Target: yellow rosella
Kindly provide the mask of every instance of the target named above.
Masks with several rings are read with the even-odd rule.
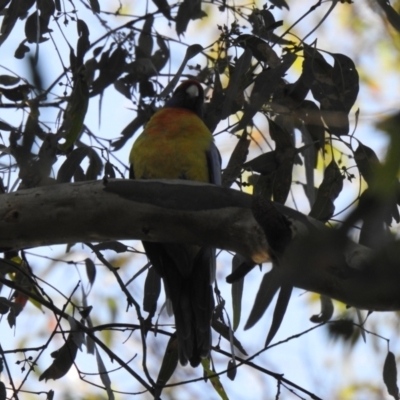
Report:
[[[204,92],[200,83],[194,80],[188,80],[181,84],[162,108],[153,115],[132,147],[129,160],[131,164],[130,179],[182,179],[221,184],[220,155],[214,143],[213,136],[203,121]],[[158,274],[162,277],[167,298],[171,303],[174,315],[179,352],[179,360],[183,366],[189,361],[192,366],[197,366],[201,359],[209,356],[211,345],[211,318],[214,306],[212,290],[212,281],[215,271],[215,249],[211,248],[176,243],[161,243],[143,242],[144,248],[148,257]]]

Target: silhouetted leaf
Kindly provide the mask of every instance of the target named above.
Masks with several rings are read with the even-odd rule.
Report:
[[[354,158],[356,162],[359,171],[362,176],[368,185],[370,187],[373,183],[374,179],[374,175],[377,171],[381,164],[374,150],[367,146],[359,142],[359,146],[357,148],[354,153]]]
[[[276,6],[281,9],[283,8],[287,8],[285,9],[289,10],[289,7],[285,0],[270,0],[270,3]]]
[[[112,146],[114,151],[121,149],[125,144],[135,133],[140,127],[148,121],[151,115],[151,108],[146,108],[144,109],[139,109],[135,118],[125,127],[121,133],[121,138],[118,139],[112,142]]]
[[[168,3],[167,0],[152,0],[162,14],[169,20],[173,20],[172,16],[171,18],[170,7]]]
[[[227,370],[228,368],[227,374],[228,378],[232,381],[235,379],[237,372],[237,368],[235,363],[233,359],[229,360]]]
[[[309,100],[305,100],[301,103],[300,107],[295,110],[296,116],[299,119],[304,122],[304,125],[310,135],[315,147],[315,154],[314,167],[318,166],[317,165],[318,155],[318,151],[324,148],[325,130],[321,117],[321,113],[319,107],[313,102]]]
[[[256,296],[256,298],[249,317],[247,322],[244,328],[246,330],[250,328],[262,317],[278,290],[280,289],[282,281],[280,274],[278,273],[276,269],[272,269],[271,271],[265,274],[263,278]]]
[[[104,175],[109,178],[114,179],[112,178],[116,178],[116,176],[113,164],[112,164],[108,161],[106,161],[104,169]]]
[[[231,109],[232,104],[238,95],[239,91],[243,94],[243,90],[241,90],[241,81],[243,77],[251,65],[252,53],[253,52],[249,49],[247,47],[236,63],[233,72],[230,77],[229,81],[228,86],[225,91],[225,100],[222,108],[221,117],[223,119],[227,118],[230,115],[237,111]]]
[[[274,203],[267,198],[257,194],[253,195],[251,210],[255,219],[262,228],[265,234],[269,247],[269,254],[271,259],[279,259],[286,249],[292,238],[291,222],[287,217],[278,210]]]
[[[73,364],[77,353],[78,347],[74,340],[73,336],[75,333],[71,332],[63,346],[58,350],[52,353],[52,356],[54,359],[53,363],[39,376],[39,381],[45,380],[46,381],[50,379],[56,380],[64,376],[69,370]]]
[[[189,21],[192,20],[200,19],[208,15],[200,9],[202,4],[201,0],[185,0],[180,4],[176,18],[176,31],[179,36],[185,32],[187,28]]]
[[[334,59],[334,63],[332,79],[334,84],[338,91],[338,95],[339,99],[343,105],[345,111],[349,113],[357,98],[358,93],[359,89],[359,77],[354,62],[348,57],[342,54],[330,54]]]
[[[239,325],[241,316],[241,305],[243,292],[244,278],[237,280],[232,283],[231,291],[232,297],[233,319],[232,328],[234,332]],[[236,253],[232,259],[232,274],[245,262],[241,256]]]
[[[354,153],[354,158],[360,173],[367,183],[369,188],[375,190],[376,186],[379,182],[380,177],[384,176],[387,180],[387,188],[393,192],[386,194],[387,205],[386,203],[387,212],[380,215],[377,213],[374,214],[375,218],[375,224],[383,220],[390,225],[392,217],[396,222],[400,222],[400,215],[397,206],[400,202],[400,185],[396,177],[390,183],[390,179],[387,174],[382,173],[382,166],[375,152],[369,147],[359,142],[359,145]],[[368,220],[370,216],[365,215],[364,222],[366,217]],[[363,196],[364,197],[368,194],[364,191]],[[371,191],[371,195],[374,196],[374,195]],[[374,224],[371,220],[370,223]]]
[[[96,276],[96,267],[94,263],[90,258],[86,258],[85,260],[86,274],[88,278],[90,285],[91,286],[92,286],[95,280]]]
[[[126,65],[125,61],[127,54],[126,50],[119,46],[114,50],[111,54],[112,48],[102,54],[101,58],[98,64],[99,74],[98,78],[92,83],[92,91],[89,96],[94,96],[103,92],[105,88],[111,84],[125,71]]]
[[[22,101],[26,99],[30,91],[30,86],[26,84],[23,84],[11,89],[0,87],[0,95],[4,95],[7,99],[15,102],[18,101]]]
[[[305,144],[302,148],[297,150],[304,156],[304,162],[306,183],[303,187],[310,204],[310,208],[314,204],[315,200],[315,195],[316,193],[314,179],[314,171],[315,163],[317,158],[314,146],[312,142],[311,136],[304,125],[302,124],[299,128],[302,135],[303,141]]]
[[[253,56],[259,61],[268,63],[268,65],[274,68],[279,66],[281,61],[279,57],[269,44],[265,41],[258,37],[251,35],[247,34],[243,34],[237,37],[236,42],[240,45],[245,49],[251,50]]]
[[[157,302],[161,291],[161,278],[153,266],[148,269],[147,275],[145,281],[144,289],[143,308],[144,310],[152,315],[154,315],[157,306]]]
[[[205,104],[205,117],[204,119],[207,126],[212,133],[218,124],[222,119],[221,114],[222,116],[222,108],[224,103],[225,95],[224,89],[222,87],[221,81],[218,73],[216,73],[214,79],[214,86],[210,102]]]
[[[89,155],[89,148],[85,147],[80,147],[75,149],[69,153],[66,159],[59,169],[57,176],[57,183],[63,183],[70,182],[76,171],[85,157]]]
[[[14,55],[15,58],[20,59],[24,58],[25,55],[28,51],[29,53],[30,48],[29,47],[25,45],[26,40],[23,40],[18,47],[15,52]]]
[[[374,212],[367,210],[363,212],[361,218],[363,222],[360,232],[359,243],[372,249],[378,249],[388,244],[392,239],[389,227],[388,226],[391,222],[393,210],[398,212],[396,204],[395,203],[388,214],[387,208],[380,211],[378,207],[374,207]],[[362,208],[362,206],[366,200],[368,203],[368,198],[370,195],[370,189],[366,189],[361,195],[358,206]]]
[[[150,97],[154,97],[156,95],[156,91],[155,90],[152,82],[146,80],[142,80],[144,81],[139,82],[139,92],[142,98]]]
[[[3,11],[10,1],[11,0],[0,0],[0,11]],[[0,372],[2,372],[2,365],[1,368]],[[2,363],[2,359],[0,362]]]
[[[274,311],[271,326],[266,340],[265,347],[267,347],[273,339],[279,328],[286,312],[287,307],[289,303],[293,287],[285,284],[281,286],[281,287],[277,301]]]
[[[150,59],[153,65],[157,72],[160,72],[165,66],[170,56],[170,52],[165,40],[164,40],[162,36],[157,33],[157,37],[156,39],[159,49],[155,51],[156,52],[152,55]]]
[[[243,134],[240,138],[232,153],[227,166],[224,171],[222,175],[222,187],[230,187],[240,175],[243,165],[246,160],[251,140],[247,139],[247,135]]]
[[[151,33],[152,25],[153,27],[154,18],[152,15],[148,15],[145,20],[138,40],[138,45],[135,50],[136,54],[136,59],[144,58],[148,58],[151,56],[153,48],[153,39]]]
[[[89,153],[89,165],[86,172],[86,179],[89,180],[96,180],[101,173],[103,166],[102,160],[101,159],[97,152],[91,148],[89,148],[90,152]]]
[[[4,297],[0,297],[0,314],[3,315],[7,314],[9,312],[10,308],[12,305],[12,301],[11,301]]]
[[[3,121],[0,120],[0,130],[6,131],[10,131],[14,129],[14,127],[13,127],[7,123]]]
[[[268,103],[272,94],[280,81],[280,80],[298,57],[294,54],[288,53],[282,57],[282,63],[277,67],[270,69],[265,69],[259,74],[255,80],[253,89],[250,98],[250,104],[244,111],[242,118],[235,130],[244,129],[247,125],[251,123],[254,116],[260,109],[262,105]]]
[[[269,175],[277,169],[278,165],[276,160],[275,151],[271,151],[258,156],[242,165],[247,170],[254,171],[260,173],[264,175]]]
[[[83,170],[81,166],[78,166],[74,174],[74,182],[82,182],[86,180],[84,171]]]
[[[231,341],[231,338],[233,338],[233,344],[237,349],[241,351],[242,354],[247,355],[247,353],[238,340],[234,335],[233,331],[230,331],[229,327],[221,322],[215,318],[214,314],[211,323],[212,328],[229,342]]]
[[[203,47],[201,45],[197,44],[193,44],[187,48],[184,59],[181,64],[178,70],[175,74],[174,77],[168,84],[160,94],[159,97],[167,97],[173,89],[177,84],[186,65],[189,60],[194,57],[202,51],[203,51]]]
[[[0,75],[0,85],[9,86],[11,86],[17,84],[20,80],[20,78],[15,76],[5,75]]]
[[[334,67],[327,63],[323,56],[315,49],[309,46],[304,46],[304,53],[303,72],[315,99],[320,102],[322,116],[329,129],[331,134],[339,135],[347,135],[349,131],[349,125],[348,114],[358,94],[358,74],[351,59],[341,54],[332,54],[335,60]]]
[[[25,154],[30,154],[32,150],[33,143],[38,137],[42,138],[44,133],[39,123],[39,117],[40,113],[39,112],[38,103],[33,100],[30,104],[30,110],[29,115],[26,122],[23,134],[23,139],[21,149]]]
[[[48,38],[44,37],[43,34],[52,31],[47,27],[48,22],[42,16],[38,14],[38,11],[33,12],[27,19],[25,25],[25,34],[26,38],[29,43],[41,43],[48,40]]]
[[[6,400],[7,396],[6,388],[3,382],[0,382],[0,400]]]
[[[53,0],[38,0],[37,3],[38,10],[40,11],[40,17],[41,17],[43,21],[42,23],[44,27],[44,31],[50,32],[51,31],[48,27],[49,22],[55,11],[55,4]]]
[[[0,41],[0,45],[5,41],[11,32],[18,18],[25,17],[29,9],[35,4],[35,0],[27,0],[23,1],[17,0],[12,0],[9,6],[5,11],[0,31],[1,32]]]
[[[117,253],[124,253],[128,251],[128,247],[125,245],[117,241],[110,241],[106,242],[103,242],[93,246],[96,250],[112,250],[116,252]]]
[[[339,195],[343,188],[343,182],[344,178],[341,173],[335,161],[333,159],[325,170],[323,180],[318,190],[316,200],[309,214],[312,217],[325,222],[331,218],[335,210],[334,201]]]
[[[389,22],[399,33],[400,31],[400,16],[395,9],[391,6],[389,1],[387,0],[377,0],[377,2],[382,9],[384,11]]]
[[[399,400],[399,389],[397,385],[397,370],[395,357],[393,353],[389,351],[387,355],[384,363],[383,372],[383,379],[389,393],[394,399]]]
[[[165,353],[162,361],[160,370],[157,378],[154,396],[154,398],[159,398],[161,394],[163,388],[167,383],[175,371],[178,364],[179,357],[178,352],[178,344],[175,334],[169,339]]]
[[[283,21],[276,23],[274,15],[269,10],[265,9],[259,10],[261,9],[254,8],[252,13],[249,17],[249,21],[253,28],[252,32],[256,35],[260,37],[264,38],[271,41],[271,34],[273,30],[277,27],[282,25]]]
[[[84,56],[90,47],[89,34],[89,30],[86,24],[83,20],[79,19],[77,21],[77,29],[79,37],[77,45],[76,62],[76,66],[78,67],[82,65]]]
[[[89,0],[90,7],[91,7],[94,13],[100,13],[100,6],[98,0]]]
[[[297,154],[296,150],[293,144],[293,139],[287,130],[283,128],[275,122],[268,118],[270,134],[276,145],[275,152],[275,157],[278,167],[274,172],[273,179],[272,190],[274,201],[284,204],[289,194],[292,181],[292,173],[295,157]]]
[[[97,348],[96,346],[96,359],[98,370],[100,377],[101,381],[106,389],[108,400],[113,400],[115,399],[113,390],[112,390],[111,386],[111,382],[110,378],[103,361]]]

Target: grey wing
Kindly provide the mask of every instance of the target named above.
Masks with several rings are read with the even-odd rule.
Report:
[[[210,146],[210,147],[206,153],[209,173],[209,182],[217,185],[221,185],[221,157],[219,151],[214,142],[212,142]]]

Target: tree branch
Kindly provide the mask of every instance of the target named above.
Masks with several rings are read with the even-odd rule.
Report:
[[[15,249],[67,243],[138,239],[155,242],[174,242],[212,246],[238,253],[254,264],[270,261],[271,250],[262,227],[256,222],[251,209],[253,197],[240,191],[190,181],[144,180],[108,180],[46,186],[0,195],[0,249]],[[396,242],[375,251],[353,242],[336,230],[328,228],[322,223],[284,206],[273,203],[274,208],[291,220],[293,236],[275,266],[284,283],[326,295],[362,309],[388,311],[400,309],[400,292],[397,285],[400,280],[400,247]],[[276,211],[268,217],[275,219]]]

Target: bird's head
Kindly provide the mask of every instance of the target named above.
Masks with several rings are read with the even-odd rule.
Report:
[[[181,83],[175,90],[171,98],[166,102],[165,107],[175,107],[188,109],[192,111],[197,114],[201,118],[203,118],[204,91],[201,85],[198,81],[194,80],[188,80]]]

